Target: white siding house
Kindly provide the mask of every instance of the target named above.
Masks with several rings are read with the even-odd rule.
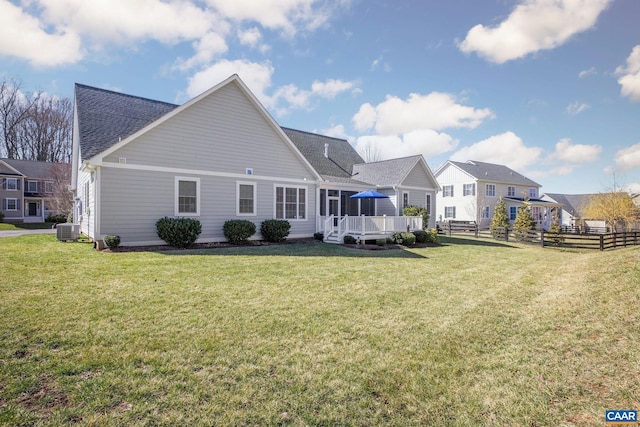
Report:
[[[532,212],[540,227],[547,228],[551,222],[550,208],[558,205],[540,199],[540,184],[503,165],[474,161],[460,162],[448,161],[435,172],[436,178],[442,189],[436,197],[436,215],[438,221],[476,221],[480,228],[488,228],[495,213],[495,207],[500,199],[504,199],[511,222],[516,219],[517,209],[525,203],[531,206]]]

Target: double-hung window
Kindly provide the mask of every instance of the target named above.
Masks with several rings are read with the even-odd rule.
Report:
[[[445,216],[445,218],[451,218],[455,219],[455,213],[456,207],[454,206],[445,206],[444,210]]]
[[[45,182],[45,192],[48,193],[53,193],[54,191],[54,183],[52,182]]]
[[[256,184],[252,182],[238,182],[237,185],[237,212],[236,212],[238,216],[256,216]]]
[[[431,194],[426,194],[425,205],[426,210],[429,215],[431,214]]]
[[[507,197],[515,197],[516,193],[516,187],[514,186],[508,186],[507,191]]]
[[[516,219],[517,215],[517,208],[516,206],[513,206],[509,207],[509,220],[513,221]]]
[[[10,211],[18,211],[19,199],[15,198],[5,198],[3,202],[3,210]]]
[[[29,180],[28,182],[27,180],[27,191],[31,193],[37,193],[38,191],[38,182]]]
[[[529,198],[533,199],[536,198],[537,198],[537,189],[535,188],[529,188]]]
[[[301,187],[275,186],[275,218],[279,219],[296,220],[306,220],[306,197],[307,187]]]
[[[405,208],[409,206],[409,193],[407,192],[403,192],[403,208]]]
[[[2,181],[2,189],[7,190],[13,191],[18,190],[18,179],[16,178],[3,178]]]
[[[175,216],[200,216],[200,178],[182,177],[175,177]]]
[[[453,185],[445,185],[442,187],[443,191],[443,197],[453,197],[454,195]]]
[[[495,197],[496,195],[496,188],[495,184],[486,184],[486,191],[485,195],[488,197]]]
[[[472,184],[463,184],[463,196],[475,196],[475,183],[470,183]]]

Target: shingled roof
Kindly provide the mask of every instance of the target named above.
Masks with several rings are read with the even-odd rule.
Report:
[[[359,177],[353,177],[354,172],[353,168],[355,164],[365,163],[360,156],[346,140],[321,135],[283,127],[281,128],[317,172],[327,181],[346,183],[365,184]],[[325,144],[327,144],[327,156],[325,156]]]
[[[392,186],[401,183],[420,160],[422,155],[416,155],[407,157],[354,165],[354,177],[362,181],[380,186]]]
[[[478,180],[489,181],[510,184],[529,186],[535,186],[540,187],[541,185],[519,173],[503,165],[475,161],[459,162],[449,160],[448,163],[454,165]],[[444,167],[443,165],[436,174]]]
[[[570,213],[575,217],[580,218],[584,216],[582,211],[588,204],[590,200],[596,194],[568,194],[550,193],[546,193],[542,196],[551,199],[557,203],[562,205],[564,210]]]
[[[91,158],[134,133],[178,107],[178,105],[148,99],[83,85],[75,84],[75,102],[78,116],[79,140],[81,152],[83,159]]]
[[[27,178],[37,179],[41,179],[41,180],[54,178],[54,172],[53,167],[57,165],[61,165],[68,168],[71,165],[64,163],[60,163],[37,161],[0,158],[0,160],[19,172]]]

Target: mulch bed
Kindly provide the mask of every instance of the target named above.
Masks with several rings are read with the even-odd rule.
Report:
[[[209,243],[197,243],[186,249],[167,245],[145,246],[138,246],[134,247],[120,246],[114,249],[105,248],[101,252],[149,252],[176,251],[223,248],[266,246],[281,245],[322,243],[312,238],[299,238],[297,239],[288,239],[284,242],[280,243],[274,243],[263,241],[250,241],[242,245],[235,245],[227,242]],[[362,250],[386,250],[431,247],[440,246],[439,244],[429,243],[417,243],[409,247],[397,244],[387,244],[380,246],[373,244],[342,244],[341,246],[353,249]]]

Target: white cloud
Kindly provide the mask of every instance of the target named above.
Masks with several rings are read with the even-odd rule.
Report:
[[[281,86],[272,91],[272,95],[268,95],[272,88],[272,78],[274,69],[270,62],[258,63],[243,60],[222,60],[194,74],[189,80],[186,92],[189,98],[196,96],[224,80],[233,74],[238,74],[244,82],[259,100],[269,111],[274,112],[278,115],[285,115],[293,109],[311,109],[313,100],[319,98],[330,99],[347,90],[354,90],[355,83],[332,79],[323,82],[315,81],[312,85],[311,90],[302,89],[292,84]]]
[[[625,67],[621,66],[616,69],[616,73],[622,76],[618,80],[618,82],[621,86],[621,95],[625,97],[629,97],[631,101],[636,102],[640,101],[640,45],[636,45],[627,59],[627,63]]]
[[[589,105],[585,103],[581,103],[577,101],[567,106],[566,110],[568,114],[572,115],[576,115],[586,110],[591,107]]]
[[[205,91],[224,80],[233,74],[238,74],[243,81],[260,101],[266,105],[269,103],[270,99],[266,94],[266,90],[271,87],[271,79],[274,69],[270,63],[255,63],[244,60],[238,60],[232,61],[226,60],[222,60],[213,65],[202,70],[193,75],[189,80],[186,92],[190,98],[194,97]]]
[[[253,0],[68,0],[24,0],[20,2],[0,0],[0,56],[12,56],[23,59],[37,66],[53,66],[76,63],[89,53],[103,53],[114,46],[136,50],[141,42],[154,41],[169,45],[191,41],[195,51],[192,57],[176,61],[174,68],[185,70],[209,64],[217,56],[227,51],[227,38],[235,27],[241,28],[252,22],[264,28],[280,30],[286,34],[293,35],[301,29],[311,31],[325,25],[336,9],[349,1],[328,2],[320,0],[264,0],[257,2]],[[259,44],[260,32],[255,27],[245,32],[233,31],[242,43],[266,53],[270,48],[268,44]]]
[[[347,134],[347,133],[343,125],[339,124],[341,125],[337,125],[330,128],[322,129],[321,134],[331,137],[343,139],[348,140],[353,140],[353,136]]]
[[[10,2],[4,0],[0,0],[0,56],[13,56],[23,58],[35,66],[58,66],[77,62],[82,59],[84,53],[81,44],[80,37],[70,28],[63,26],[57,27],[51,32],[46,30],[47,24],[35,17],[30,15]]]
[[[588,76],[597,74],[595,67],[588,68],[590,69],[580,71],[578,75],[579,78],[587,77]]]
[[[505,165],[521,173],[530,166],[538,163],[543,150],[539,147],[527,147],[520,138],[514,133],[509,131],[502,134],[496,135],[474,144],[470,146],[464,147],[456,152],[451,157],[452,160],[461,161],[474,160]]]
[[[205,35],[195,42],[193,44],[195,55],[186,60],[178,59],[176,62],[175,68],[185,71],[197,66],[209,63],[217,56],[228,51],[228,47],[223,36],[213,32]]]
[[[620,150],[616,153],[614,158],[617,168],[624,172],[633,169],[640,167],[640,143],[628,147]]]
[[[403,157],[413,155],[422,155],[427,159],[434,156],[451,151],[457,146],[458,142],[449,135],[443,133],[439,133],[433,130],[426,129],[413,131],[403,135],[381,135],[361,136],[356,139],[355,149],[364,157],[367,151],[372,151],[376,153],[380,160]]]
[[[345,91],[352,90],[355,86],[354,82],[351,82],[333,79],[330,79],[324,82],[316,81],[312,82],[312,92],[324,98],[331,99],[335,98],[339,94]]]
[[[448,128],[475,128],[484,120],[495,116],[490,109],[477,109],[459,104],[453,95],[445,93],[434,92],[428,95],[410,94],[408,99],[404,100],[394,96],[387,96],[386,100],[374,107],[370,104],[363,104],[358,112],[352,119],[356,128],[362,132],[374,129],[380,135],[387,135],[402,134],[417,130],[425,129],[442,130]]]
[[[550,157],[550,159],[556,159],[564,162],[573,163],[591,163],[597,161],[598,157],[602,150],[602,147],[598,145],[572,144],[570,139],[564,138],[556,143],[554,152]]]
[[[207,0],[208,4],[212,6],[225,16],[236,21],[252,21],[257,22],[263,27],[276,30],[282,30],[285,34],[293,35],[299,27],[309,30],[314,30],[325,24],[330,16],[331,10],[323,5],[314,8],[316,0],[263,0],[259,1],[251,0]]]
[[[520,58],[532,53],[542,50],[553,49],[565,43],[573,36],[594,26],[600,13],[610,4],[612,0],[527,0],[520,3],[505,20],[495,27],[486,27],[482,25],[477,25],[470,29],[466,37],[459,45],[460,50],[466,53],[474,52],[492,62],[501,63]]]
[[[246,30],[238,30],[238,38],[241,44],[254,48],[259,45],[262,38],[262,35],[260,31],[256,26]]]

